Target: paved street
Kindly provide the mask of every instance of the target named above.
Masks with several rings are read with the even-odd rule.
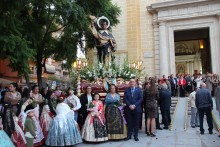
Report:
[[[175,130],[171,131],[167,130],[157,130],[156,135],[157,135],[155,138],[147,137],[143,130],[145,129],[141,130],[139,134],[139,142],[135,142],[133,139],[128,141],[122,141],[124,140],[118,141],[111,141],[104,143],[95,144],[91,144],[85,143],[77,145],[77,147],[96,147],[94,146],[101,147],[220,147],[220,139],[216,130],[216,129],[213,130],[214,134],[212,135],[208,134],[208,129],[206,121],[204,124],[205,133],[204,135],[200,135],[200,133],[199,128],[194,128],[188,127],[186,131]],[[190,116],[189,119],[187,120],[190,120]]]

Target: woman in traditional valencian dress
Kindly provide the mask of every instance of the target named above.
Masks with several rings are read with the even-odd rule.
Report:
[[[111,139],[115,140],[116,139],[123,139],[127,137],[127,133],[126,122],[122,112],[123,106],[124,105],[120,103],[120,95],[116,93],[116,87],[115,85],[111,85],[110,88],[110,94],[109,92],[106,96],[105,102],[106,106],[105,112],[106,116],[106,123],[108,135],[109,140]]]
[[[35,123],[36,129],[36,136],[37,136],[34,140],[34,146],[41,146],[43,143],[44,136],[42,130],[41,125],[40,127],[39,116],[40,111],[39,108],[39,104],[43,103],[43,98],[41,94],[39,92],[39,87],[36,85],[34,85],[32,89],[33,91],[33,93],[31,93],[30,97],[33,98],[33,105],[37,106],[36,107],[34,113],[35,111],[35,117],[33,119]]]
[[[82,141],[78,127],[78,125],[73,116],[74,116],[74,111],[72,111],[68,105],[64,103],[62,98],[59,98],[58,101],[59,103],[56,108],[56,115],[53,120],[49,130],[46,142],[46,145],[51,146],[69,146],[81,143]]]
[[[18,86],[17,83],[11,83],[9,86],[9,92],[6,92],[4,99],[4,101],[5,105],[9,104],[10,103],[12,107],[13,112],[15,115],[19,115],[17,114],[18,110],[18,105],[21,98],[21,94],[16,90],[18,90]],[[4,106],[6,107],[8,106]]]
[[[106,128],[105,121],[104,109],[103,104],[101,100],[99,100],[100,97],[98,93],[97,92],[94,96],[94,100],[89,104],[89,108],[86,110],[90,111],[88,115],[87,116],[85,123],[82,129],[82,139],[89,142],[101,142],[106,141],[108,140]]]
[[[14,143],[15,147],[26,147],[26,142],[25,135],[23,131],[19,125],[18,124],[18,120],[17,116],[14,115],[13,117],[15,126],[15,130],[12,135],[12,142]]]
[[[53,115],[50,111],[50,108],[49,108],[47,100],[45,100],[45,105],[43,107],[42,114],[41,112],[40,122],[41,126],[44,136],[44,140],[46,141],[48,134],[49,129],[53,119]]]
[[[17,117],[15,116],[18,112],[18,105],[21,98],[21,95],[18,91],[17,93],[18,85],[15,83],[11,83],[9,86],[9,92],[6,92],[4,99],[4,103],[5,103],[4,107],[4,111],[3,114],[4,114],[3,118],[4,122],[3,121],[4,129],[8,135],[12,140],[17,147],[24,147],[26,142],[24,136],[24,134],[20,127],[18,125]],[[15,144],[18,142],[20,142],[20,144]]]

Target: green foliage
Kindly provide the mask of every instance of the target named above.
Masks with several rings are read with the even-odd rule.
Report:
[[[72,80],[69,80],[70,84],[72,85],[76,85],[77,83],[77,72],[74,70],[73,69],[70,73],[70,79]]]
[[[48,80],[53,81],[60,82],[62,80],[60,79],[54,75],[52,75],[48,77]]]
[[[76,58],[77,44],[81,44],[81,39],[84,34],[87,39],[87,43],[90,47],[94,46],[94,39],[91,35],[88,30],[90,23],[89,15],[94,15],[98,17],[103,15],[108,17],[111,21],[111,25],[115,25],[120,21],[116,18],[120,15],[120,10],[118,6],[112,4],[110,0],[25,0],[21,1],[5,0],[1,0],[0,5],[0,30],[1,34],[0,39],[1,58],[9,58],[12,67],[20,73],[27,73],[29,70],[28,60],[32,60],[36,61],[38,77],[38,83],[41,88],[41,81],[42,83],[41,74],[42,68],[45,64],[46,58],[53,56],[57,60],[61,60],[65,59],[67,63],[64,68],[70,69],[73,62]]]
[[[24,30],[24,28],[22,28],[22,23],[19,19],[18,17],[22,8],[22,3],[14,1],[6,0],[4,0],[0,2],[0,33],[1,31],[0,40],[0,58],[5,59],[9,59],[10,63],[10,65],[14,71],[18,71],[18,74],[21,76],[28,74],[30,71],[29,64],[26,64],[30,61],[28,60],[33,60],[34,58],[35,53],[30,46],[31,42],[25,39],[22,33]]]

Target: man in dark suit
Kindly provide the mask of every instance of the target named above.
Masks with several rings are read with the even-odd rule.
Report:
[[[170,90],[168,90],[167,86],[165,83],[161,85],[161,90],[159,96],[159,101],[158,101],[159,103],[162,116],[162,120],[164,125],[164,129],[168,129],[169,124],[170,126],[171,120],[170,112],[171,100],[171,94]]]
[[[213,134],[213,129],[212,114],[211,114],[213,107],[213,103],[211,95],[211,92],[207,89],[206,88],[206,84],[204,83],[202,84],[201,85],[201,89],[200,89],[196,92],[196,96],[195,103],[199,113],[200,129],[200,133],[203,134],[204,134],[203,122],[204,118],[204,114],[206,114],[206,117],[209,128],[208,127],[209,133],[209,134]]]
[[[174,98],[176,95],[177,89],[177,85],[178,83],[176,78],[175,78],[173,74],[171,74],[170,79],[169,81],[171,85],[171,89],[172,95]]]
[[[124,101],[126,105],[125,110],[127,118],[128,133],[128,137],[124,140],[128,140],[131,139],[132,133],[134,133],[134,139],[135,141],[139,141],[138,137],[138,133],[139,125],[140,115],[142,111],[141,104],[143,100],[143,95],[142,91],[139,87],[135,87],[136,84],[135,79],[131,79],[130,82],[130,87],[125,90],[124,95]]]

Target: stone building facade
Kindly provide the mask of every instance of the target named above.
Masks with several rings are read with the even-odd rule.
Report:
[[[112,2],[121,7],[122,12],[119,18],[120,22],[117,26],[112,28],[112,32],[118,44],[118,49],[116,53],[118,60],[122,60],[128,55],[130,62],[134,62],[138,60],[142,60],[145,73],[151,76],[155,75],[159,76],[172,74],[176,74],[176,60],[181,60],[186,67],[186,72],[190,73],[194,72],[193,68],[193,56],[183,56],[180,59],[175,57],[175,40],[174,33],[183,30],[193,30],[201,28],[207,28],[209,33],[210,54],[211,72],[220,74],[219,57],[220,59],[220,0],[176,0],[172,1],[168,0],[112,0]]]

